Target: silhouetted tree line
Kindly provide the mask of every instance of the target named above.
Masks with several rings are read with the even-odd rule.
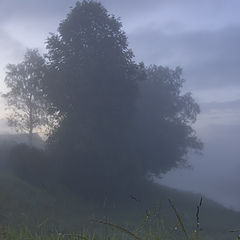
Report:
[[[51,34],[47,40],[47,53],[43,59],[36,50],[29,50],[25,56],[25,60],[19,65],[9,65],[5,82],[11,90],[6,96],[9,106],[13,106],[25,116],[24,120],[12,115],[9,122],[21,123],[28,129],[30,134],[42,124],[51,124],[49,129],[45,152],[25,146],[18,146],[13,149],[10,155],[11,162],[19,176],[31,182],[38,183],[37,179],[47,178],[46,174],[51,176],[51,171],[58,181],[87,197],[103,196],[107,193],[114,198],[135,192],[141,192],[147,182],[155,175],[159,176],[173,168],[186,163],[185,157],[189,150],[200,150],[202,146],[192,127],[200,110],[190,93],[181,94],[183,82],[181,68],[172,69],[154,65],[147,67],[142,63],[135,63],[133,52],[128,46],[126,35],[122,29],[122,23],[107,11],[100,3],[93,1],[83,1],[77,3],[64,20],[60,23],[56,34]]]

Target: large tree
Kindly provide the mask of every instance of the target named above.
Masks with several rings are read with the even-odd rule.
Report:
[[[39,128],[46,124],[47,116],[46,106],[46,102],[43,91],[42,86],[42,82],[44,77],[45,71],[45,61],[43,57],[39,54],[38,50],[34,49],[28,49],[25,54],[24,59],[21,63],[17,64],[11,64],[7,65],[6,77],[4,81],[9,90],[6,94],[2,95],[6,99],[8,107],[8,124],[11,126],[16,128],[16,130],[24,133],[28,133],[29,137],[29,144],[32,145],[32,142],[34,130],[39,130]]]
[[[184,158],[190,149],[201,149],[201,144],[192,128],[200,109],[189,93],[185,94],[181,93],[183,82],[180,69],[173,70],[166,68],[154,66],[147,68],[142,64],[136,64],[133,59],[133,53],[128,47],[126,34],[122,31],[121,22],[113,16],[99,3],[92,1],[78,2],[65,19],[60,23],[57,34],[52,34],[47,41],[48,72],[45,81],[45,91],[59,117],[59,121],[48,141],[49,151],[57,158],[58,168],[62,170],[64,182],[75,188],[79,188],[84,193],[91,191],[97,194],[109,191],[113,194],[117,192],[121,195],[125,195],[129,189],[142,189],[147,173],[156,174],[164,173],[184,162]]]
[[[137,80],[144,75],[140,70],[142,67],[133,61],[133,53],[128,47],[126,35],[122,30],[121,22],[113,16],[99,3],[92,1],[78,2],[65,19],[60,23],[57,34],[52,34],[47,41],[48,74],[46,80],[46,93],[58,112],[60,117],[59,124],[49,139],[49,148],[59,155],[58,159],[62,164],[67,180],[73,183],[78,182],[84,182],[98,179],[107,186],[123,175],[126,168],[134,169],[130,155],[133,140],[134,111],[137,94]]]

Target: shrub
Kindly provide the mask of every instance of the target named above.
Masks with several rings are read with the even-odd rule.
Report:
[[[10,151],[7,164],[10,171],[16,176],[34,185],[37,185],[42,187],[46,187],[46,185],[50,179],[50,169],[51,171],[50,163],[48,160],[48,158],[43,150],[28,146],[29,145],[23,144],[19,144],[14,146],[13,146]]]

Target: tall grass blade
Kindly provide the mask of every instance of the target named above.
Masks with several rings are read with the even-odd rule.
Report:
[[[126,233],[127,234],[137,240],[143,240],[140,238],[130,231],[126,229],[125,228],[115,224],[106,222],[99,220],[92,220],[94,221],[101,224],[106,225],[110,227],[114,228]]]
[[[185,227],[181,217],[178,212],[175,206],[170,199],[168,199],[169,203],[175,214],[182,229],[182,231],[183,231],[186,238],[188,240],[190,239],[188,235],[187,231]]]

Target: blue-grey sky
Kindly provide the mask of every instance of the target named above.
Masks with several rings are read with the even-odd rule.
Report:
[[[193,166],[193,170],[182,170],[172,171],[160,181],[177,188],[191,190],[205,194],[228,206],[240,209],[240,191],[237,190],[240,179],[238,172],[240,168],[240,148],[238,147],[240,140],[240,21],[239,13],[240,5],[239,0],[158,0],[101,0],[102,4],[112,13],[121,19],[129,40],[129,46],[134,50],[136,61],[142,61],[147,64],[155,64],[173,67],[181,66],[186,80],[185,91],[192,91],[194,97],[201,106],[202,112],[195,126],[199,135],[206,144],[202,156],[189,156],[189,160]],[[76,5],[74,0],[0,0],[0,92],[6,91],[3,81],[5,73],[5,67],[7,63],[17,63],[21,61],[27,48],[39,48],[41,52],[45,52],[45,41],[50,32],[55,32],[60,21],[64,19],[71,6]],[[8,131],[5,121],[4,106],[3,100],[0,100],[0,132]]]

